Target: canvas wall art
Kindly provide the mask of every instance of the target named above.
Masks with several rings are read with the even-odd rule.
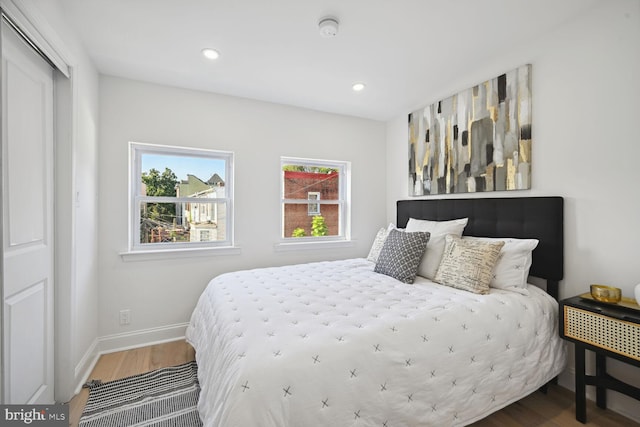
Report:
[[[411,113],[408,118],[409,134],[409,196],[531,189],[531,65],[528,64]]]

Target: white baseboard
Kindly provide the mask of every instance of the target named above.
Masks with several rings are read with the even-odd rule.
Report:
[[[98,338],[100,354],[104,354],[147,346],[156,344],[184,339],[186,330],[188,323],[182,323],[178,324],[170,325],[160,327],[140,330],[117,334],[109,335]]]
[[[98,338],[96,338],[91,344],[83,356],[74,369],[74,378],[78,378],[80,374],[85,373],[88,371],[92,370],[96,360],[98,356],[97,347],[98,349]]]
[[[76,386],[73,393],[76,395],[81,391],[82,387],[87,381],[89,376],[93,370],[100,356],[98,351],[99,339],[96,338],[76,366],[74,372],[75,376]]]
[[[189,323],[181,323],[172,325],[104,336],[96,339],[94,341],[76,366],[74,371],[76,384],[74,391],[76,395],[81,391],[82,387],[87,381],[96,364],[101,355],[110,353],[120,351],[184,339],[186,328]]]

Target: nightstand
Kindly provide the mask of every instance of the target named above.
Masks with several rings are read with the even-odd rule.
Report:
[[[586,423],[586,385],[596,386],[596,405],[606,410],[606,390],[610,389],[640,400],[640,389],[615,378],[606,372],[606,358],[611,357],[640,368],[640,309],[634,300],[626,298],[618,304],[601,303],[594,300],[588,293],[560,301],[560,331],[561,337],[575,344],[575,380],[576,420]],[[593,351],[596,356],[596,375],[585,375],[585,354],[587,349]]]

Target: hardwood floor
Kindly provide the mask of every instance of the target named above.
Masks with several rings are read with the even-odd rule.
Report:
[[[559,386],[554,385],[549,387],[547,395],[537,392],[471,425],[475,427],[559,427],[582,426],[607,427],[640,427],[640,423],[628,419],[612,411],[606,411],[596,407],[590,400],[587,404],[587,424],[582,424],[575,420],[574,393]],[[195,353],[192,347],[183,340],[104,355],[99,359],[89,379],[99,379],[104,382],[114,380],[164,367],[178,365],[195,359]],[[70,426],[77,427],[88,396],[88,390],[84,389],[70,403]]]
[[[103,355],[99,359],[88,380],[98,379],[104,382],[111,381],[165,367],[179,365],[196,359],[193,347],[184,341],[174,341],[172,342]],[[89,394],[89,390],[83,388],[80,394],[76,395],[69,403],[70,426],[77,427]]]
[[[553,427],[587,426],[610,427],[640,427],[640,424],[622,416],[615,412],[598,408],[593,401],[587,400],[587,423],[583,424],[575,420],[575,412],[574,393],[558,385],[550,386],[546,395],[539,391],[471,425],[475,427],[514,427],[519,426],[532,427],[536,426]]]

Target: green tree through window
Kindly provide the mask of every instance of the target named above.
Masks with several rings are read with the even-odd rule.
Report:
[[[157,169],[153,168],[148,172],[143,172],[141,176],[142,181],[146,187],[146,195],[151,196],[161,196],[176,197],[176,187],[178,180],[175,174],[167,167],[161,175]],[[171,223],[176,215],[176,205],[173,203],[154,203],[147,206],[147,217],[155,221]]]

